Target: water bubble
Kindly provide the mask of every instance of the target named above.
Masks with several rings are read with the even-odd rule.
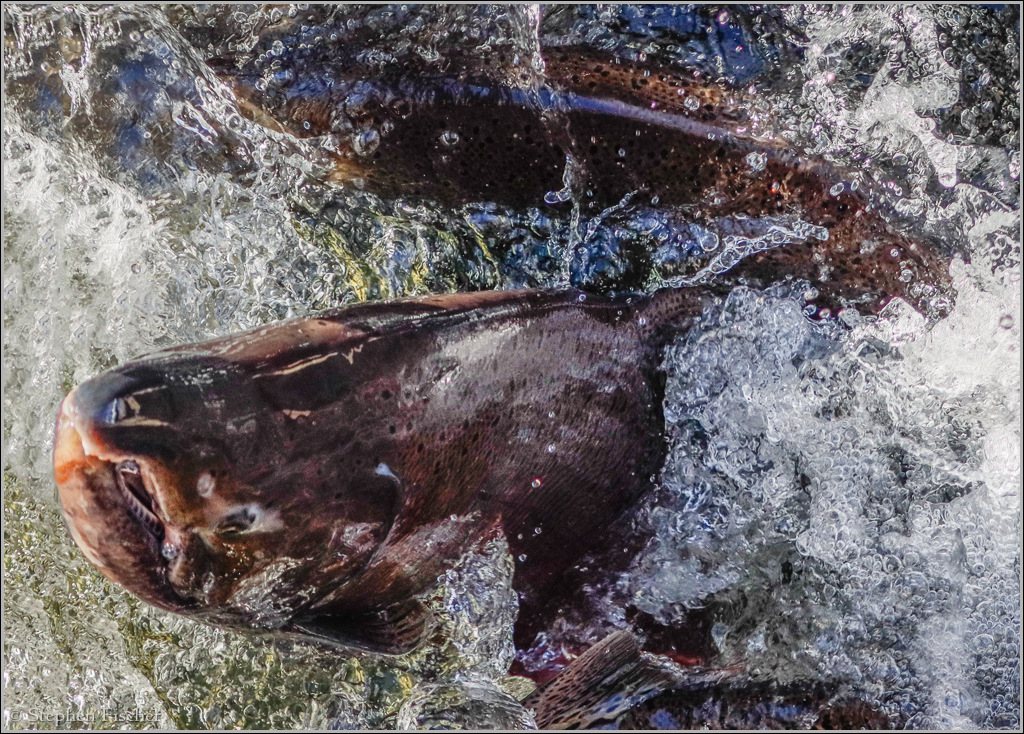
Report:
[[[746,163],[755,171],[762,171],[765,169],[767,160],[767,154],[762,152],[752,152],[747,155],[745,159]]]
[[[1005,314],[1000,318],[999,322],[999,326],[1003,329],[1008,330],[1012,328],[1014,324],[1014,320],[1013,316],[1009,314]]]
[[[380,142],[380,136],[377,130],[373,128],[369,128],[355,135],[352,142],[354,151],[361,156],[368,156],[375,152],[379,146]]]
[[[696,97],[690,96],[684,100],[684,107],[689,110],[693,111],[699,108],[701,103],[699,101]]]
[[[534,528],[534,534],[536,535],[540,535],[542,532],[542,528],[538,526]]]
[[[440,137],[441,142],[448,147],[452,147],[458,144],[460,140],[460,137],[458,133],[454,131],[444,131]]]
[[[567,189],[563,189],[556,191],[550,191],[545,193],[544,198],[545,202],[552,205],[565,202],[571,199],[571,192]]]
[[[142,270],[142,265],[139,261],[132,264],[131,269],[132,273],[139,274]]]
[[[618,157],[623,158],[626,156],[626,152],[624,148],[619,148],[617,151]]]
[[[454,522],[458,520],[458,515],[454,513],[450,515],[450,520]]]
[[[547,452],[549,453],[553,453],[557,450],[555,444],[549,444],[547,447]]]
[[[521,562],[525,562],[528,556],[524,553],[525,554],[520,554],[517,559]]]
[[[819,293],[818,289],[811,287],[803,292],[803,296],[804,300],[809,301],[814,299],[818,297]]]
[[[900,256],[901,252],[900,248],[896,247],[893,247],[890,251],[889,253],[892,258],[897,258]]]
[[[829,193],[833,196],[837,196],[842,193],[845,187],[843,183],[839,182],[830,188]]]
[[[531,482],[531,486],[535,488],[539,488],[542,484],[542,480],[540,478],[536,478]]]

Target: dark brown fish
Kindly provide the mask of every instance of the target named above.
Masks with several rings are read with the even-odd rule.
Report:
[[[897,232],[877,210],[879,198],[860,177],[805,155],[788,143],[757,135],[745,110],[752,101],[743,94],[652,63],[619,60],[587,48],[543,48],[544,70],[539,82],[514,79],[492,59],[462,60],[451,72],[408,61],[380,67],[366,64],[356,49],[339,48],[337,54],[277,56],[268,69],[264,62],[221,57],[210,62],[234,89],[244,112],[261,123],[301,138],[322,138],[334,148],[331,175],[337,182],[365,187],[384,197],[412,196],[449,204],[490,201],[515,207],[563,206],[572,197],[594,212],[641,191],[654,203],[735,242],[728,254],[720,247],[689,264],[689,275],[702,266],[732,279],[763,281],[783,275],[809,280],[818,290],[814,305],[834,311],[852,303],[865,312],[877,312],[881,298],[899,294],[920,309],[940,313],[949,307],[947,263],[931,243]]]
[[[628,302],[569,292],[475,293],[354,307],[141,357],[82,384],[64,400],[58,421],[54,461],[61,501],[71,534],[90,560],[110,578],[159,607],[223,625],[309,634],[360,648],[391,652],[409,649],[419,640],[423,613],[414,600],[447,564],[493,532],[503,531],[518,559],[515,582],[527,618],[563,570],[602,540],[604,530],[644,493],[663,456],[658,330],[683,321],[700,306],[695,291],[667,291]]]

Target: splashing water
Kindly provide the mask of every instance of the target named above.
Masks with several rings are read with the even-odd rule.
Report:
[[[428,61],[494,43],[515,52],[527,86],[542,73],[537,35],[547,33],[616,50],[629,59],[650,53],[734,84],[760,84],[765,69],[785,68],[784,81],[758,102],[776,113],[779,137],[799,140],[819,156],[866,170],[895,214],[949,244],[958,296],[952,315],[934,325],[897,300],[876,321],[850,315],[819,325],[804,318],[800,283],[760,292],[740,288],[709,309],[666,355],[669,457],[640,520],[657,531],[603,612],[614,619],[626,601],[667,624],[694,608],[710,608],[722,664],[738,664],[761,681],[838,680],[914,728],[1016,728],[1020,723],[1020,338],[1019,81],[1019,21],[968,8],[809,8],[756,18],[663,8],[538,9],[520,11],[371,11],[348,19],[389,35],[381,54],[410,49]],[[353,187],[340,192],[319,183],[324,151],[316,140],[294,141],[243,119],[229,91],[207,70],[194,38],[207,19],[199,9],[5,8],[3,337],[4,343],[4,723],[7,728],[383,727],[434,723],[530,726],[523,680],[507,676],[516,603],[510,582],[514,561],[500,542],[460,561],[429,600],[439,621],[429,646],[412,655],[388,660],[226,632],[152,610],[98,576],[68,539],[55,502],[49,454],[56,405],[73,384],[138,354],[358,300],[481,288],[574,285],[652,289],[666,281],[661,266],[696,253],[758,248],[756,237],[728,242],[637,197],[598,215],[555,216],[543,208],[513,213],[485,203],[446,211],[416,201],[382,201]],[[252,47],[261,28],[307,11],[289,5],[253,13],[224,9],[238,47]],[[790,38],[802,51],[757,40]]]

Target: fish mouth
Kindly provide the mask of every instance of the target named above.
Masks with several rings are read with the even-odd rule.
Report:
[[[163,523],[159,519],[154,511],[154,499],[147,489],[141,470],[137,461],[130,459],[115,464],[113,470],[115,479],[114,483],[121,496],[130,515],[161,545],[166,535]]]
[[[139,457],[123,454],[103,439],[103,433],[94,417],[99,414],[88,399],[82,400],[79,388],[65,398],[61,405],[56,425],[53,457],[55,477],[65,523],[73,539],[91,563],[107,577],[151,604],[170,611],[184,612],[196,604],[179,594],[168,579],[168,563],[162,552],[167,529],[160,517],[159,501],[148,486]]]

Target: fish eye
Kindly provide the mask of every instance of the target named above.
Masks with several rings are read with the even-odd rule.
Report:
[[[225,537],[235,537],[244,533],[252,526],[256,519],[255,513],[249,507],[233,512],[220,521],[216,526],[214,530],[218,535]]]
[[[97,416],[102,422],[112,425],[117,423],[129,417],[128,403],[124,398],[118,397],[107,403]]]

